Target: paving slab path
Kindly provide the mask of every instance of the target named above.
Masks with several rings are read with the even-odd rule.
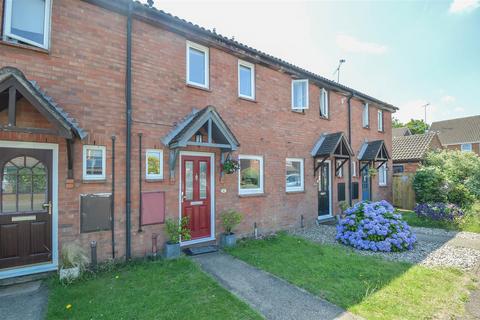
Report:
[[[22,283],[0,288],[0,320],[40,320],[44,319],[48,300],[48,291],[46,286],[40,281],[33,281],[35,282]]]
[[[225,288],[244,301],[261,314],[268,319],[280,320],[293,319],[298,320],[309,319],[320,319],[324,320],[337,319],[362,319],[325,300],[319,298],[281,279],[222,252],[193,256],[192,259],[198,263],[204,271],[211,275]]]

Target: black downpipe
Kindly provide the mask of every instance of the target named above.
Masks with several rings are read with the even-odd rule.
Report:
[[[131,141],[132,119],[131,88],[132,83],[131,78],[131,62],[132,40],[132,17],[133,1],[129,1],[127,17],[127,31],[126,74],[126,260],[131,260]]]
[[[352,137],[351,128],[351,100],[353,96],[351,93],[348,99],[348,139],[350,146],[352,146],[351,135]],[[352,189],[353,191],[352,182],[352,167],[351,158],[350,156],[348,161],[349,165],[349,174],[348,178],[349,194],[349,206],[352,206]]]
[[[116,138],[114,135],[111,137],[112,141],[112,176],[111,197],[111,236],[112,256],[113,261],[115,258],[115,213],[114,215],[115,207],[115,142]]]
[[[139,223],[138,232],[142,232],[142,203],[143,205],[142,196],[142,133],[138,133],[139,141]]]

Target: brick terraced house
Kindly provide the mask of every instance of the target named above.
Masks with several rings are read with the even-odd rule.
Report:
[[[144,256],[152,251],[152,235],[159,247],[165,242],[164,219],[190,216],[192,240],[182,242],[182,246],[215,241],[220,233],[219,212],[234,208],[245,215],[237,233],[251,235],[255,225],[261,233],[307,225],[329,218],[339,212],[339,201],[353,202],[363,199],[391,199],[392,138],[391,117],[396,108],[391,105],[139,2],[96,0],[5,0],[0,2],[2,17],[2,39],[0,43],[0,250],[0,278],[57,270],[61,245],[74,241],[86,249],[96,240],[99,260]],[[224,161],[239,159],[241,169],[233,174],[222,172]],[[370,167],[378,168],[378,175],[369,175]]]
[[[480,156],[480,115],[453,119],[434,122],[432,124],[429,131],[438,133],[441,142],[443,147],[450,150],[459,150],[463,152],[473,152]]]

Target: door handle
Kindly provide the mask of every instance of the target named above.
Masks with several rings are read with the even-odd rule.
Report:
[[[48,214],[51,215],[52,211],[52,205],[50,200],[48,203],[45,203],[42,205],[43,209],[49,208],[48,209]]]

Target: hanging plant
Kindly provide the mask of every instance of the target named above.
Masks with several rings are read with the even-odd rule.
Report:
[[[375,167],[369,167],[368,172],[369,176],[372,176],[373,177],[377,175],[378,171]]]
[[[236,171],[240,169],[239,161],[237,160],[232,159],[228,159],[224,161],[222,168],[223,172],[227,174],[232,174],[236,172]]]

